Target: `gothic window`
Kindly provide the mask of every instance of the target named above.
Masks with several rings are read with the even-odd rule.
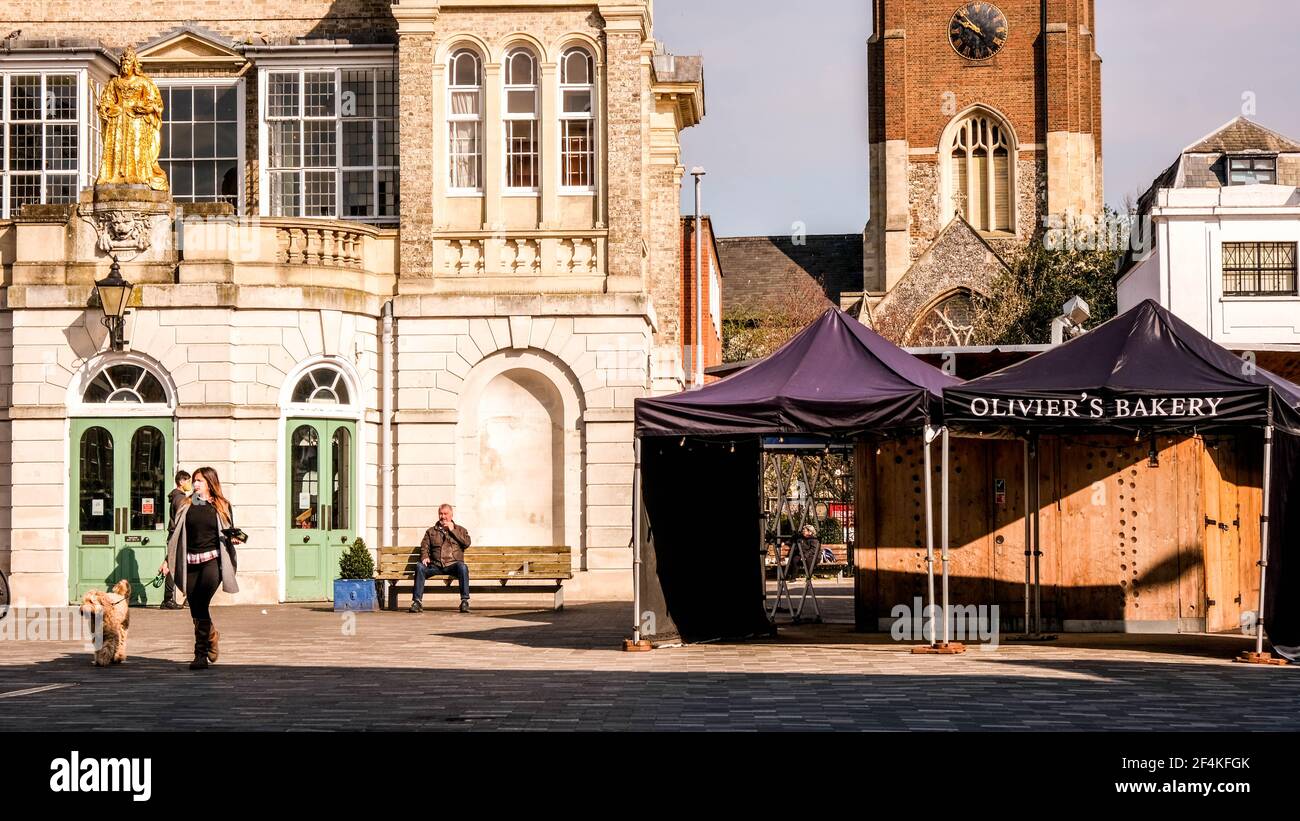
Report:
[[[564,52],[560,65],[561,97],[561,185],[566,188],[588,190],[594,186],[594,118],[593,111],[594,89],[594,62],[590,54],[582,48],[571,48]]]
[[[950,191],[952,212],[961,215],[976,229],[982,231],[1011,231],[1013,220],[1011,158],[1012,147],[1009,132],[998,119],[985,113],[975,113],[960,122],[954,130],[948,152]]]
[[[452,55],[449,66],[448,138],[449,142],[449,188],[452,192],[477,193],[482,191],[483,147],[483,106],[482,67],[478,54],[469,49],[459,49]]]
[[[166,392],[158,377],[141,366],[132,364],[113,364],[104,368],[92,379],[83,393],[82,400],[87,404],[123,403],[128,404],[167,404]]]
[[[348,405],[351,401],[346,382],[341,372],[334,367],[322,366],[311,370],[302,377],[295,386],[292,397],[292,402],[299,404],[328,405]]]
[[[918,320],[907,340],[909,345],[922,347],[967,346],[971,344],[974,334],[974,322],[972,297],[968,291],[961,290],[933,304]]]
[[[505,61],[505,102],[504,111],[506,190],[531,193],[537,190],[539,182],[538,156],[539,146],[539,93],[537,60],[529,49],[521,47],[508,51]]]

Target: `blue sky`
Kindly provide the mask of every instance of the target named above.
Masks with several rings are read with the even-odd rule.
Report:
[[[866,41],[871,33],[871,0],[655,0],[655,34],[673,53],[704,55],[708,114],[702,124],[683,133],[684,164],[706,166],[705,205],[722,236],[789,233],[794,222],[804,222],[809,233],[860,233],[868,217]],[[1257,122],[1300,140],[1300,89],[1294,85],[1293,40],[1300,27],[1300,4],[1290,0],[1235,0],[1230,4],[1197,0],[1096,0],[1098,50],[1103,60],[1103,145],[1107,202],[1118,207],[1129,193],[1136,197],[1182,148],[1242,112],[1243,95],[1251,94]],[[694,210],[689,176],[681,199],[684,213]]]

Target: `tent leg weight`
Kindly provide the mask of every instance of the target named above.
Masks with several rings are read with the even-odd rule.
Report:
[[[631,639],[627,639],[623,641],[623,650],[626,652],[647,652],[654,649],[650,641],[646,640],[635,641]]]
[[[1234,663],[1257,664],[1281,666],[1288,664],[1286,659],[1278,658],[1267,652],[1244,652],[1234,659]]]
[[[911,653],[916,654],[945,655],[955,655],[967,652],[964,644],[959,642],[942,642],[935,645],[923,645],[912,648]]]

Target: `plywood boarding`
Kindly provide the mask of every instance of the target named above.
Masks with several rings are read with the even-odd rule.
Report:
[[[1203,616],[1206,584],[1214,584],[1249,603],[1257,592],[1253,563],[1258,551],[1259,461],[1248,444],[1220,442],[1220,449],[1233,455],[1215,460],[1198,437],[1157,438],[1158,465],[1149,464],[1150,438],[1088,436],[1071,439],[1045,439],[1040,443],[1042,608],[1050,630],[1065,620],[1156,623],[1192,629]],[[1017,629],[1023,616],[1024,552],[1023,445],[1018,441],[952,439],[951,591],[953,604],[999,604],[1004,629]],[[871,466],[859,460],[859,488],[871,497],[859,506],[859,626],[869,630],[897,604],[910,604],[926,590],[920,445],[915,441],[881,444],[879,454],[871,447]],[[1229,511],[1230,532],[1203,527],[1205,516],[1221,519],[1220,510]],[[999,478],[1005,482],[1005,502],[994,499]]]

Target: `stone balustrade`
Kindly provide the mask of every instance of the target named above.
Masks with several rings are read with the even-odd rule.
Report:
[[[434,237],[434,274],[443,277],[602,277],[606,269],[607,231],[571,231],[522,230],[499,232],[477,231],[439,232]]]

